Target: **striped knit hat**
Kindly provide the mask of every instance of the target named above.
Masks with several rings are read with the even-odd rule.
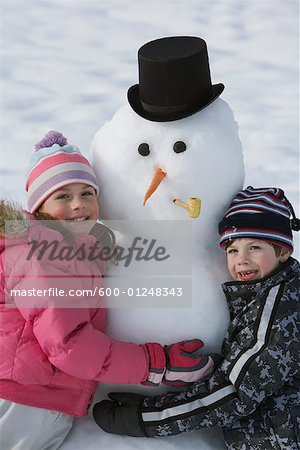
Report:
[[[73,183],[85,183],[93,187],[96,191],[98,196],[99,188],[95,174],[87,159],[82,155],[77,147],[68,144],[66,139],[61,133],[51,130],[46,135],[40,142],[35,145],[36,152],[32,155],[26,181],[26,188],[29,213],[34,213],[51,194],[58,189],[66,185]]]
[[[220,246],[224,247],[228,240],[233,240],[237,238],[252,238],[262,239],[287,248],[292,252],[293,250],[293,243],[292,230],[299,231],[300,227],[300,220],[296,218],[294,211],[292,206],[285,196],[284,191],[278,188],[271,187],[261,188],[254,188],[249,186],[244,190],[240,191],[234,198],[222,221],[219,224]],[[289,219],[292,214],[292,220]]]

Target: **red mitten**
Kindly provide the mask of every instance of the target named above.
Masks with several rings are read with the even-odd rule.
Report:
[[[166,366],[166,358],[165,354],[164,349],[160,344],[156,343],[147,343],[142,345],[148,357],[149,363],[149,374],[147,379],[140,384],[151,386],[158,386],[162,381],[165,372]]]
[[[193,383],[199,380],[208,378],[214,368],[214,363],[212,357],[205,355],[200,355],[199,351],[204,345],[202,341],[198,339],[191,340],[187,340],[172,344],[164,347],[167,361],[166,365],[166,369],[162,382],[172,386],[185,386]]]

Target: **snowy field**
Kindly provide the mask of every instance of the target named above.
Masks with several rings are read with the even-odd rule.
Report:
[[[1,197],[16,200],[25,205],[24,185],[28,159],[36,142],[50,129],[61,130],[71,143],[76,144],[87,156],[93,136],[126,100],[127,89],[138,81],[137,70],[137,50],[146,42],[163,36],[180,35],[191,35],[203,37],[208,45],[213,83],[223,82],[226,88],[221,96],[231,107],[240,126],[240,136],[244,151],[246,178],[245,185],[282,187],[299,215],[299,2],[292,0],[166,0],[162,1],[94,0],[0,0],[0,126],[1,130],[0,183]],[[63,446],[63,450],[99,449],[99,432],[91,418],[79,419],[69,438]],[[197,446],[197,433],[192,433],[188,440],[182,436],[169,438],[163,450],[190,449]],[[126,438],[115,438],[111,446],[110,436],[106,434],[100,447],[121,450]],[[152,442],[131,439],[131,448],[153,450]],[[296,245],[295,257],[299,257],[299,238]]]

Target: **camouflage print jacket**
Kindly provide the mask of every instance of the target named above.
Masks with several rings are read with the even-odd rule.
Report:
[[[299,263],[290,257],[286,264],[269,276],[257,282],[230,282],[224,284],[223,289],[227,298],[231,314],[231,323],[224,341],[222,351],[224,360],[208,381],[196,383],[186,390],[153,397],[145,397],[141,414],[142,425],[146,434],[151,437],[173,435],[186,431],[215,426],[222,427],[227,448],[231,450],[293,450],[300,449],[300,322]]]

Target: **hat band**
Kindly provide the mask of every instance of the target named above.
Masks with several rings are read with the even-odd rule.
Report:
[[[212,87],[211,87],[201,94],[201,99],[199,92],[197,97],[198,101],[192,103],[176,105],[170,105],[164,106],[156,105],[152,105],[145,102],[140,99],[141,105],[143,106],[144,110],[150,113],[157,114],[166,114],[180,113],[192,110],[195,108],[203,107],[202,106],[207,104],[207,102],[211,99],[212,95]]]
[[[290,223],[290,219],[282,216],[275,213],[241,213],[225,217],[219,224],[219,234],[222,234],[228,230],[231,229],[249,228],[277,230],[279,232],[292,237],[292,233]]]
[[[171,106],[173,105],[167,106],[161,106],[151,105],[141,101],[142,107],[143,105],[144,110],[150,113],[168,114],[171,113],[177,113],[185,111],[192,106],[187,104]]]
[[[284,246],[288,247],[292,252],[293,248],[293,239],[290,224],[290,220],[287,218],[277,214],[267,213],[244,214],[237,214],[226,217],[219,223],[220,245],[221,247],[225,245],[226,241],[238,238],[255,238],[267,240],[270,240]]]
[[[280,233],[275,230],[274,231],[270,230],[254,229],[244,229],[233,229],[228,231],[221,235],[220,244],[221,247],[224,247],[227,242],[230,241],[241,238],[247,238],[260,239],[272,242],[276,244],[287,248],[293,252],[293,242],[291,237],[284,235]]]

